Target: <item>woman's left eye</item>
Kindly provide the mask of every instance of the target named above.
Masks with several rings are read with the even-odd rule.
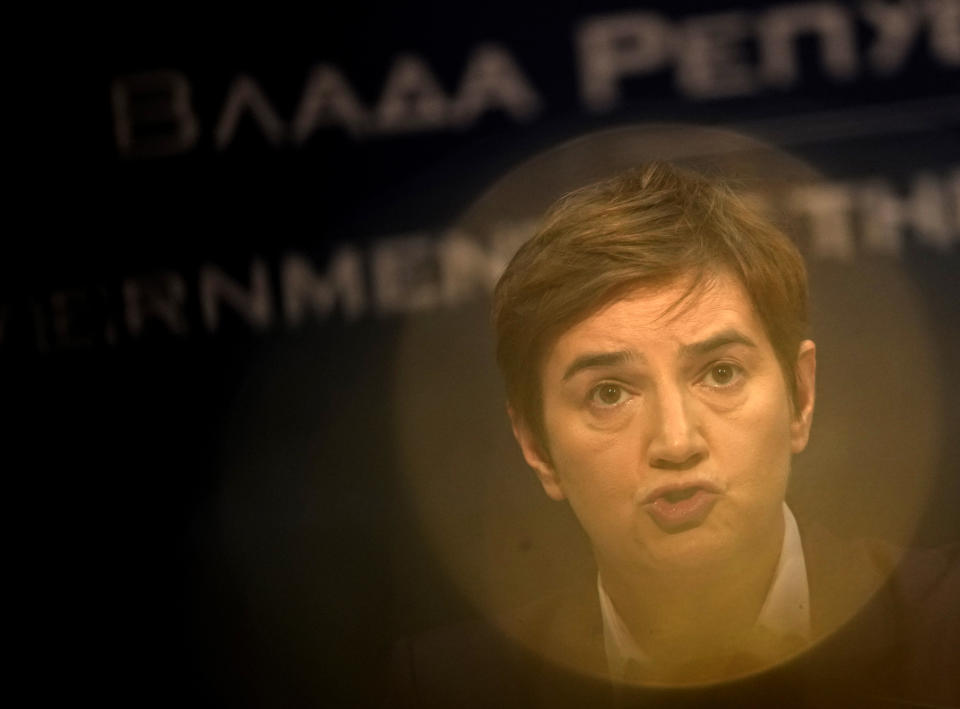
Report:
[[[715,388],[722,388],[730,386],[740,379],[744,371],[739,366],[729,363],[716,363],[709,368],[703,378],[704,383]]]

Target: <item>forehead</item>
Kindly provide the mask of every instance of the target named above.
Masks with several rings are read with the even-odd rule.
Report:
[[[559,335],[548,355],[548,362],[558,354],[572,354],[572,350],[646,347],[690,344],[719,330],[735,328],[759,342],[769,345],[763,326],[750,298],[737,278],[727,274],[716,274],[698,281],[686,277],[655,286],[641,285],[629,290],[576,323]]]

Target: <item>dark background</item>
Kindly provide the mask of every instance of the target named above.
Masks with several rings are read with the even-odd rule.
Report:
[[[439,307],[412,314],[368,309],[353,320],[339,310],[288,328],[279,317],[262,333],[225,308],[216,332],[204,328],[197,293],[199,268],[211,263],[246,285],[252,258],[262,258],[276,287],[280,257],[292,251],[307,257],[320,273],[338,247],[352,244],[364,255],[385,237],[420,232],[435,240],[479,194],[513,166],[568,139],[606,127],[658,120],[737,128],[791,150],[835,182],[884,178],[905,196],[917,172],[956,176],[960,164],[958,66],[934,54],[925,28],[897,70],[882,76],[866,60],[872,34],[863,21],[854,22],[859,70],[843,81],[824,70],[816,38],[804,34],[797,46],[800,78],[789,87],[763,87],[740,97],[694,99],[677,88],[669,68],[621,81],[621,103],[601,113],[588,111],[578,93],[575,31],[581,20],[638,8],[628,3],[527,5],[487,2],[479,4],[346,4],[311,10],[270,8],[240,18],[161,6],[92,18],[37,46],[24,113],[42,145],[21,178],[29,218],[4,239],[2,377],[15,533],[10,538],[24,552],[24,645],[29,655],[67,666],[63,685],[117,703],[229,706],[363,705],[393,639],[469,614],[470,605],[433,551],[408,494],[398,441],[397,348],[411,320],[455,343],[461,310]],[[481,42],[495,42],[507,50],[541,100],[542,110],[527,122],[490,110],[469,126],[356,136],[337,127],[319,128],[305,143],[269,142],[248,114],[228,147],[217,149],[212,135],[233,80],[242,73],[254,79],[284,123],[295,113],[308,73],[320,61],[336,66],[365,106],[376,104],[394,58],[403,51],[421,56],[445,92],[455,93],[468,55]],[[952,240],[936,247],[906,227],[900,256],[880,256],[859,245],[852,260],[811,267],[829,282],[841,284],[878,259],[901,272],[920,296],[936,362],[940,423],[933,498],[914,535],[917,543],[932,545],[958,539],[957,399],[958,199],[954,176]],[[117,145],[111,88],[116,80],[161,70],[177,72],[188,81],[200,135],[192,145],[150,156],[126,153]],[[187,333],[176,336],[155,321],[134,337],[124,326],[124,279],[165,272],[179,273],[186,285]],[[734,8],[758,18],[767,4],[686,2],[643,6],[675,20]],[[57,297],[71,293],[70,338],[56,335]],[[451,381],[431,379],[439,357],[426,351],[415,380],[440,388]],[[880,392],[906,372],[880,368],[862,385]],[[482,323],[481,298],[463,305],[463,317]]]

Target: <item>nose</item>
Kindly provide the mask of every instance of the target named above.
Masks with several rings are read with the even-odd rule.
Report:
[[[649,442],[647,454],[650,467],[671,470],[686,470],[692,468],[707,457],[707,448],[696,415],[696,406],[680,387],[670,385],[657,388],[652,437]]]

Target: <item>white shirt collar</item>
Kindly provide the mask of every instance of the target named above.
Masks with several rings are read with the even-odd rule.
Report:
[[[805,561],[798,526],[792,513],[784,502],[784,533],[780,556],[770,588],[756,620],[755,627],[769,632],[778,637],[797,636],[808,641],[810,634],[809,589]],[[631,659],[643,665],[649,662],[649,658],[638,645],[622,620],[605,590],[598,573],[597,585],[603,626],[604,642],[609,669],[613,677],[623,676],[626,665]]]

